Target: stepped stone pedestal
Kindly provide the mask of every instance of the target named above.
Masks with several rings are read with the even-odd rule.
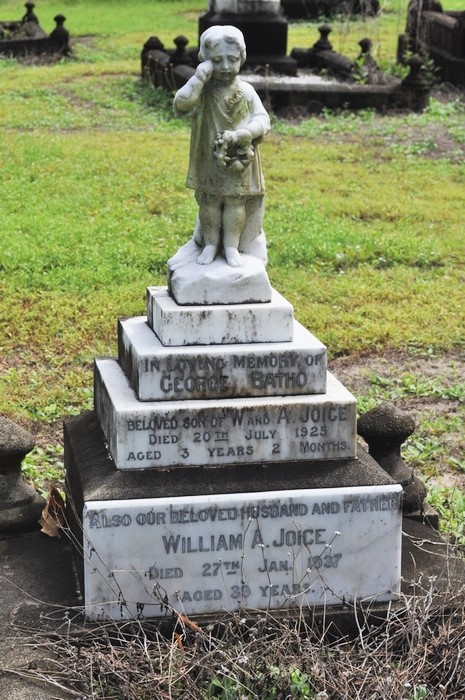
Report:
[[[82,545],[80,569],[88,618],[160,617],[183,611],[191,616],[241,608],[274,609],[395,599],[400,591],[401,489],[365,451],[356,452],[356,400],[328,371],[325,345],[294,320],[292,306],[274,290],[268,303],[198,306],[176,304],[165,288],[148,288],[147,316],[120,320],[118,329],[119,357],[95,359],[95,412],[68,421],[65,427],[65,455],[68,494],[75,507],[70,514],[74,533]]]

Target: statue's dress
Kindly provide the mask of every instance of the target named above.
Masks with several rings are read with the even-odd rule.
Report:
[[[231,89],[225,90],[223,86],[208,82],[203,90],[198,104],[191,114],[192,123],[189,168],[187,178],[187,186],[196,190],[198,194],[202,193],[229,196],[264,195],[264,181],[261,168],[259,152],[257,147],[262,138],[256,139],[253,143],[255,153],[249,165],[241,172],[221,167],[215,156],[215,142],[223,132],[247,128],[247,123],[259,121],[263,126],[263,136],[269,129],[269,118],[256,92],[249,84],[237,79]]]

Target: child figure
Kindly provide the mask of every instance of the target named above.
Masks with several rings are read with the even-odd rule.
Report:
[[[192,120],[190,155],[187,186],[194,189],[199,207],[199,229],[195,238],[205,247],[197,259],[198,264],[207,265],[214,260],[219,250],[222,236],[224,254],[229,265],[238,267],[244,264],[239,251],[248,252],[246,240],[241,240],[250,215],[253,231],[246,234],[248,240],[261,233],[261,217],[263,213],[264,183],[257,146],[270,129],[269,117],[253,87],[237,77],[246,56],[244,37],[238,29],[232,26],[213,26],[200,36],[199,63],[194,76],[175,94],[174,107],[176,116],[190,116]]]

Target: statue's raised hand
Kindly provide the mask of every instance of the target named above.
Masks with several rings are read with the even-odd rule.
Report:
[[[211,60],[206,60],[199,64],[197,67],[195,75],[203,84],[209,81],[213,73],[213,64]]]

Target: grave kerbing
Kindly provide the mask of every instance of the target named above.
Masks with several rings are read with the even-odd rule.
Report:
[[[88,618],[162,617],[181,612],[196,615],[240,608],[275,609],[397,599],[400,589],[402,489],[369,455],[357,456],[355,399],[327,370],[326,347],[294,320],[293,307],[273,289],[269,300],[256,299],[241,249],[241,234],[249,225],[246,200],[258,196],[260,252],[256,257],[266,276],[262,228],[262,177],[252,178],[261,192],[239,191],[256,155],[256,144],[269,128],[263,107],[237,77],[246,49],[236,30],[215,27],[204,38],[204,58],[194,79],[176,100],[190,113],[201,99],[208,130],[210,116],[204,90],[211,90],[224,99],[223,112],[239,110],[239,118],[231,119],[227,136],[217,128],[223,117],[215,119],[208,170],[212,183],[223,182],[222,191],[207,191],[196,185],[200,213],[189,251],[196,256],[176,266],[177,276],[191,278],[193,268],[200,282],[188,304],[174,298],[173,288],[148,288],[147,316],[120,322],[118,358],[97,358],[95,366],[95,413],[65,424],[65,458],[68,492],[75,509],[69,514],[75,534],[82,543],[81,575]],[[213,266],[220,281],[233,270],[246,299],[235,303],[233,286],[223,282],[220,299],[195,297]],[[243,99],[255,105],[252,111],[240,105]]]

